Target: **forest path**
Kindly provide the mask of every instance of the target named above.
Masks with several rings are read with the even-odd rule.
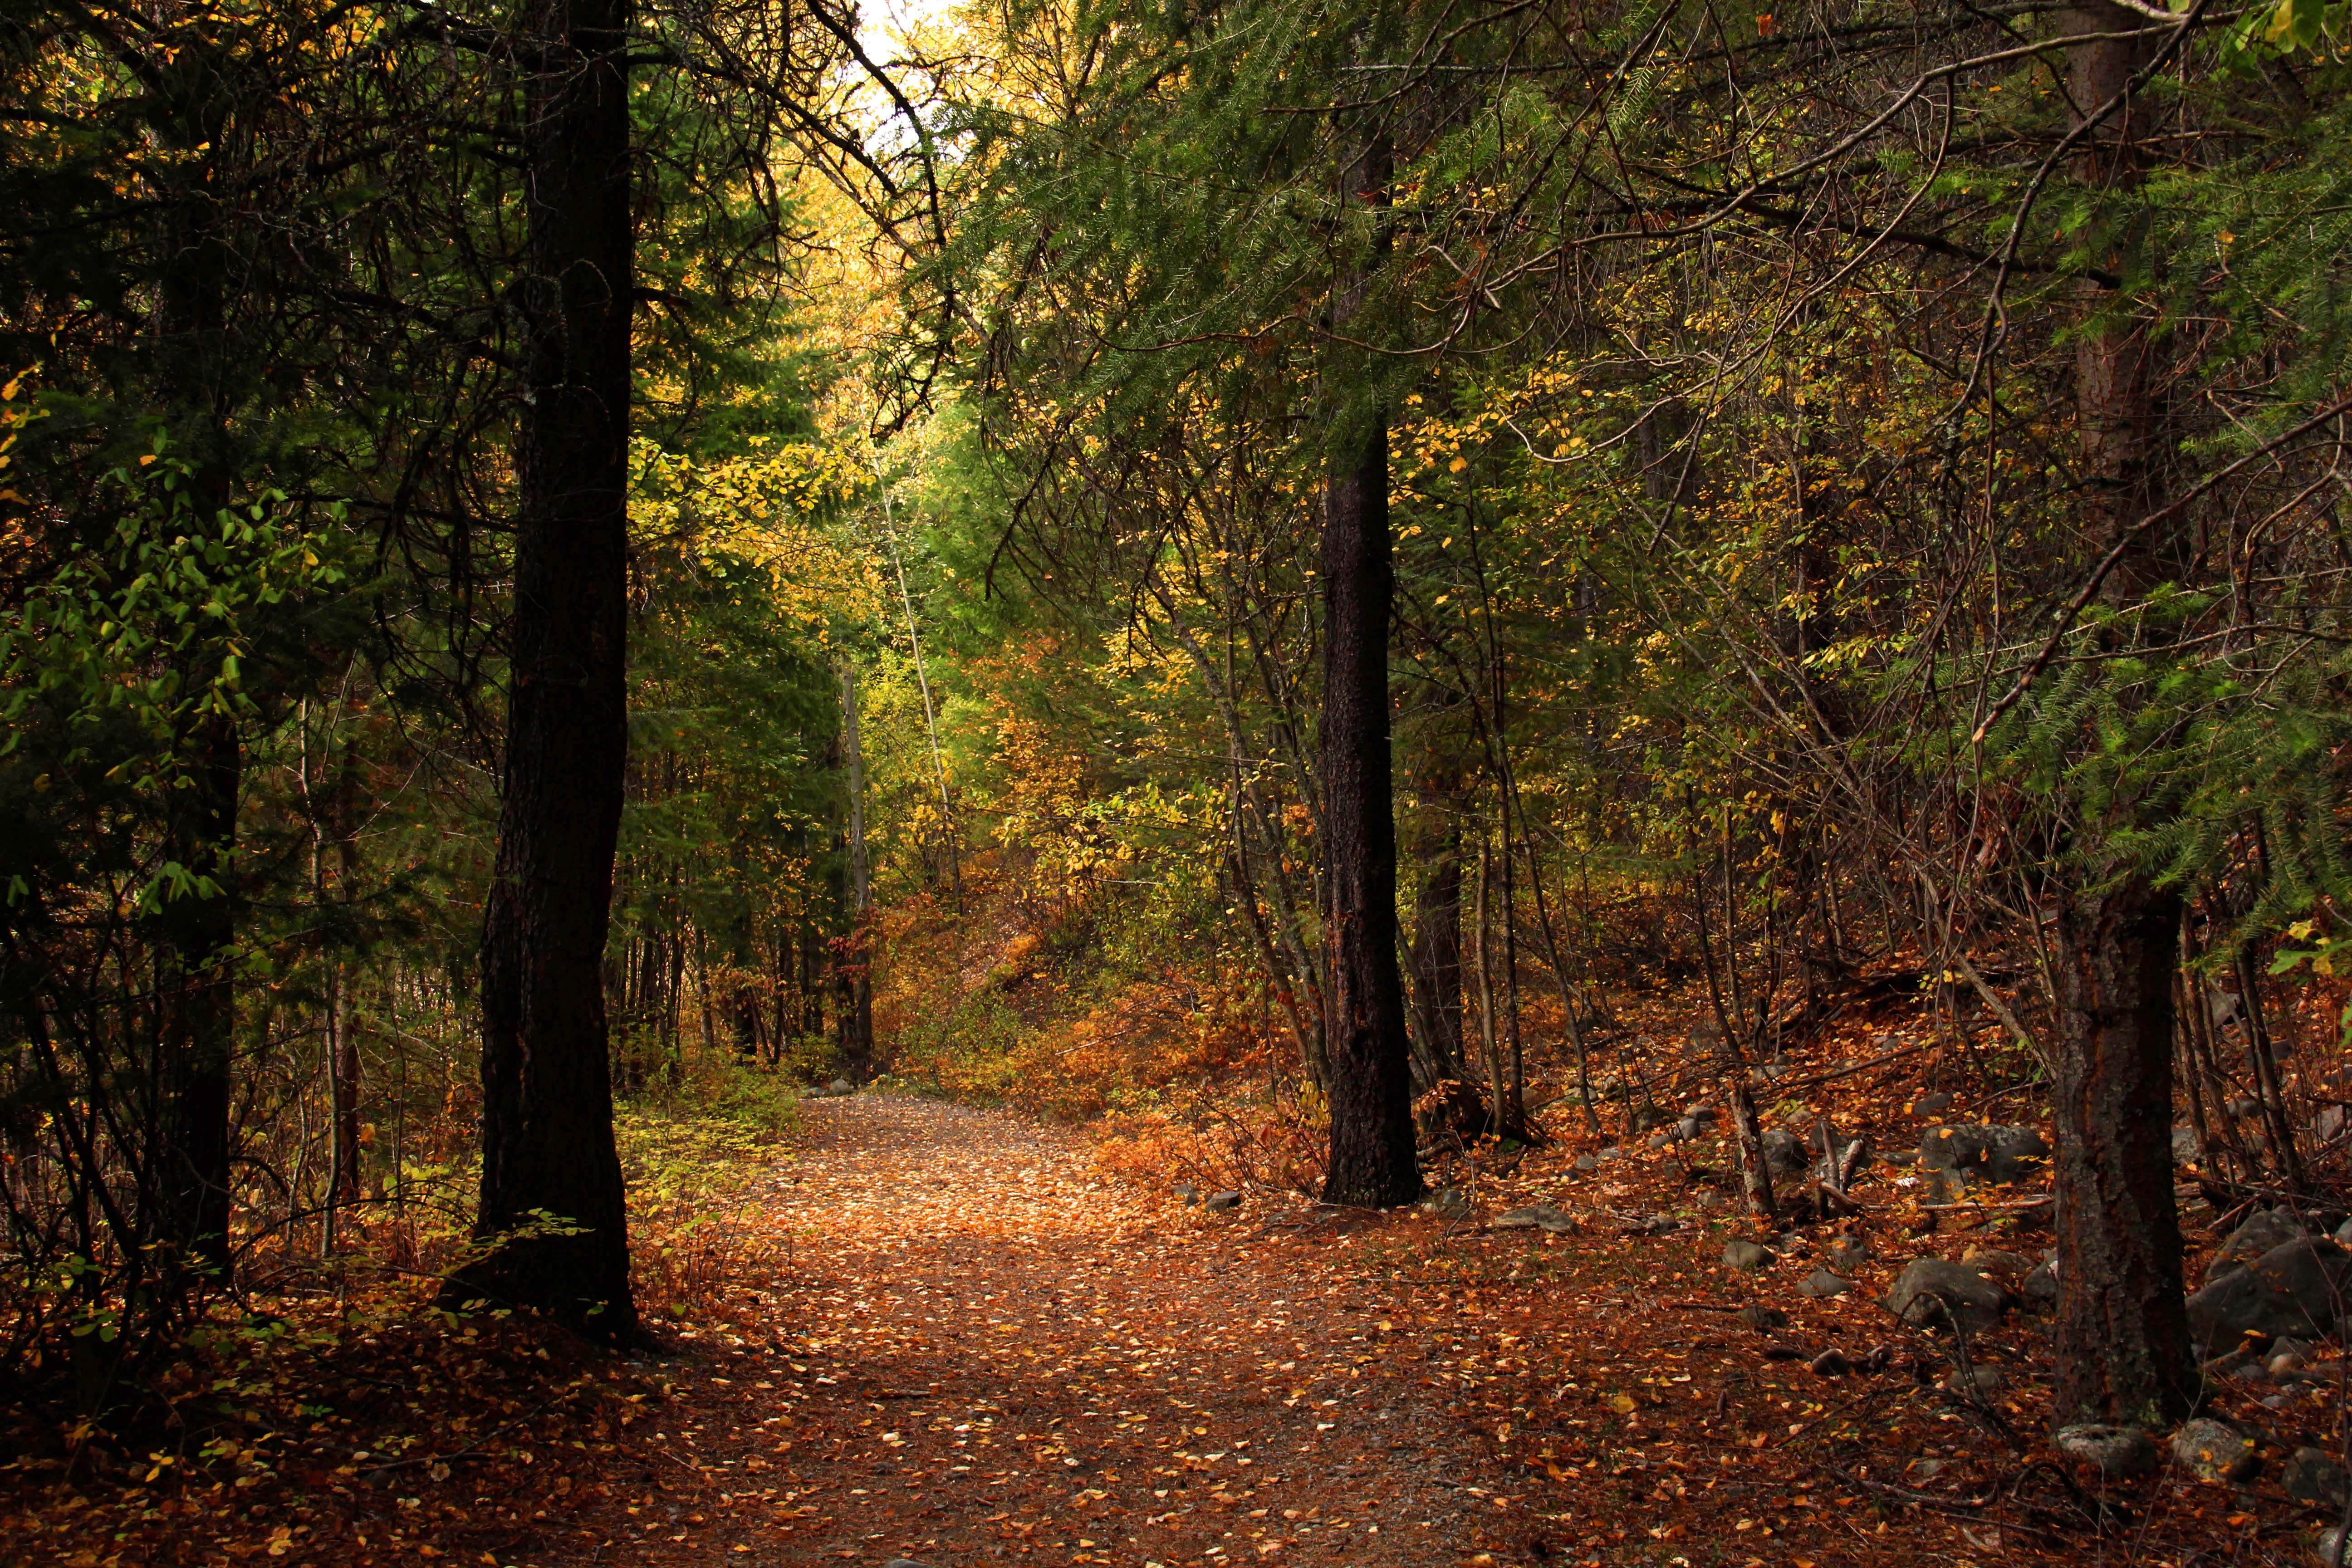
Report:
[[[773,1343],[699,1344],[675,1371],[676,1392],[657,1420],[689,1448],[709,1496],[645,1494],[635,1518],[611,1510],[605,1563],[885,1563],[904,1557],[931,1568],[987,1563],[1454,1564],[1486,1550],[1517,1559],[1528,1531],[1487,1447],[1414,1375],[1418,1358],[1387,1353],[1378,1283],[1310,1266],[1246,1217],[1211,1216],[1096,1178],[1077,1141],[999,1114],[912,1098],[864,1095],[809,1103],[807,1140],[776,1187],[795,1254],[773,1291]]]

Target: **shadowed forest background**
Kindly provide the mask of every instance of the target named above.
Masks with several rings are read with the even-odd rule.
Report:
[[[142,6],[25,0],[0,17],[0,1458],[24,1561],[99,1565],[331,1554],[560,1563],[707,1560],[644,1525],[622,1403],[677,1401],[758,1435],[743,1388],[660,1369],[821,1335],[876,1226],[979,1226],[981,1267],[1057,1342],[1050,1268],[1130,1245],[1165,1313],[1207,1310],[1222,1276],[1331,1281],[1310,1340],[1413,1334],[1416,1289],[1504,1332],[1458,1463],[1568,1510],[1489,1537],[1430,1508],[1337,1561],[1877,1561],[1919,1552],[2337,1563],[2352,1520],[2342,1339],[2352,1209],[2352,28],[2344,0],[2040,4],[1014,0],[896,16],[768,0],[195,0]],[[1758,1375],[1809,1382],[1645,1393],[1618,1375],[1672,1318]],[[1633,1441],[1647,1421],[1782,1500],[1731,1525]],[[1007,1511],[961,1547],[908,1523],[908,1552],[1025,1555],[1048,1542]],[[520,1488],[497,1536],[465,1537],[453,1463]],[[582,1455],[560,1490],[520,1444],[539,1428]],[[1174,1520],[1154,1499],[1076,1494],[1099,1518]],[[802,1390],[842,1454],[858,1404]],[[731,1551],[814,1562],[808,1525]],[[1106,1526],[1075,1561],[1158,1562]],[[919,1218],[931,1184],[970,1184],[962,1217]]]

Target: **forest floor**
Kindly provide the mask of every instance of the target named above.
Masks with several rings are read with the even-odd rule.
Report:
[[[2105,1500],[2042,1447],[2047,1360],[2040,1326],[2019,1321],[1975,1342],[1975,1359],[2007,1371],[2001,1396],[1972,1403],[1943,1392],[1944,1352],[1875,1304],[1895,1247],[1843,1299],[1811,1300],[1790,1289],[1811,1265],[1798,1238],[1778,1273],[1738,1275],[1717,1259],[1739,1221],[1694,1204],[1689,1170],[1662,1159],[1580,1174],[1559,1146],[1471,1182],[1472,1218],[1338,1211],[1263,1192],[1222,1213],[1104,1173],[1082,1135],[936,1100],[871,1092],[808,1103],[792,1151],[756,1170],[744,1194],[769,1243],[731,1252],[707,1305],[664,1330],[658,1352],[601,1353],[530,1325],[478,1320],[455,1329],[427,1312],[335,1324],[289,1312],[236,1375],[213,1383],[203,1450],[67,1488],[45,1463],[15,1464],[0,1504],[0,1562],[160,1568],[250,1561],[543,1568],[746,1564],[1317,1563],[1481,1568],[1556,1563],[1746,1567],[1929,1561],[1978,1565],[2084,1554],[2116,1563],[2303,1560],[2315,1516],[2259,1488],[2200,1487],[2173,1470]],[[1568,1215],[1561,1234],[1491,1227],[1504,1207],[1539,1201]],[[1816,1373],[1812,1358],[1832,1346],[1864,1363],[1884,1345],[1883,1371]],[[1734,1312],[1769,1300],[1789,1320],[1760,1331]]]

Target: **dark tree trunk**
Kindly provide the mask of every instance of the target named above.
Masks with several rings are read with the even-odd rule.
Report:
[[[2189,1410],[2198,1382],[2183,1304],[2181,1249],[2171,1158],[2173,994],[2180,912],[2178,898],[2101,853],[2096,839],[2112,825],[2086,822],[2079,831],[2084,850],[2079,876],[2096,891],[2062,891],[2054,947],[2056,1181],[2060,1269],[2058,1419],[2172,1417]],[[2105,585],[2109,603],[2127,606],[2166,576],[2167,541],[2137,527],[2155,506],[2158,416],[2151,385],[2149,334],[2145,316],[2092,290],[2075,365],[2084,553],[2095,560],[2123,541],[2132,546]],[[2120,104],[2142,63],[2139,18],[2105,0],[2090,0],[2073,14],[2070,31],[2107,36],[2070,46],[2068,86],[2078,124],[2097,116],[2077,171],[2095,192],[2116,192],[2139,179],[2132,102]]]
[[[1385,410],[1344,407],[1352,389],[1343,384],[1326,388],[1340,413],[1342,432],[1324,489],[1321,547],[1324,687],[1319,755],[1328,884],[1327,1057],[1329,1063],[1330,1158],[1322,1197],[1328,1202],[1381,1208],[1412,1202],[1423,1194],[1412,1115],[1410,1053],[1396,942],[1396,880],[1388,655],[1394,584],[1388,510],[1388,437]],[[1341,174],[1342,199],[1384,205],[1391,170],[1387,145],[1376,140]],[[1335,321],[1344,329],[1361,305],[1362,278],[1344,279],[1337,292]]]
[[[510,708],[498,852],[483,939],[483,1161],[477,1236],[486,1251],[451,1280],[444,1299],[484,1298],[541,1310],[603,1338],[635,1334],[623,1182],[614,1138],[602,968],[625,767],[626,496],[633,247],[625,62],[627,0],[542,0],[533,14],[536,55],[526,87],[528,276],[518,294],[528,333],[528,401],[520,437]]]
[[[229,861],[236,833],[242,771],[241,743],[233,719],[216,716],[206,721],[193,737],[189,787],[173,791],[169,807],[170,858],[216,889],[209,894],[184,890],[165,902],[162,916],[167,1121],[160,1148],[168,1220],[164,1237],[185,1257],[217,1271],[228,1265],[231,1179],[231,1117],[236,1007],[233,975],[236,921]]]
[[[2079,895],[2062,905],[2056,971],[2059,1034],[2054,1090],[2060,1297],[2058,1310],[2058,1419],[2121,1419],[2187,1414],[2199,1382],[2181,1290],[2182,1252],[2171,1162],[2173,982],[2180,908],[2172,895],[2128,884],[2105,896]]]

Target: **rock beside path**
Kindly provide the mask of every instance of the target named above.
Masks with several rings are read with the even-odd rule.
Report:
[[[1968,1265],[1937,1258],[1919,1258],[1906,1266],[1888,1295],[1887,1307],[1911,1326],[1936,1329],[1949,1327],[1952,1320],[1972,1334],[1998,1324],[2010,1304],[2010,1294],[2000,1285]]]
[[[2336,1333],[2352,1287],[2352,1255],[2330,1240],[2301,1237],[2267,1251],[2242,1268],[2233,1268],[2188,1298],[2186,1304],[2192,1332],[2200,1343],[2216,1348],[2234,1343],[2246,1335],[2326,1337]]]
[[[2053,1436],[2053,1446],[2066,1457],[2095,1468],[2107,1479],[2131,1479],[2153,1473],[2158,1463],[2158,1448],[2146,1432],[2137,1426],[2099,1424],[2080,1424],[2061,1428]]]
[[[2174,1459],[2193,1477],[2210,1484],[2227,1484],[2249,1480],[2259,1471],[2260,1463],[2254,1440],[2227,1422],[2202,1417],[2185,1424],[2175,1436],[2171,1446]]]
[[[1572,1216],[1554,1207],[1538,1205],[1510,1210],[1491,1221],[1492,1228],[1507,1230],[1517,1229],[1539,1229],[1554,1233],[1568,1233],[1577,1229],[1577,1223]]]
[[[2302,1502],[2341,1510],[2352,1497],[2352,1479],[2334,1456],[2325,1450],[2308,1446],[2296,1448],[2286,1463],[2281,1474],[2281,1483],[2288,1496]]]
[[[2206,1266],[2201,1282],[2210,1285],[2228,1274],[2250,1265],[2263,1255],[2297,1239],[2305,1234],[2303,1226],[2292,1214],[2280,1210],[2262,1210],[2252,1214],[2226,1237]]]
[[[1726,1244],[1722,1256],[1724,1265],[1740,1269],[1758,1270],[1769,1268],[1777,1258],[1777,1255],[1765,1246],[1747,1238],[1735,1238]]]

